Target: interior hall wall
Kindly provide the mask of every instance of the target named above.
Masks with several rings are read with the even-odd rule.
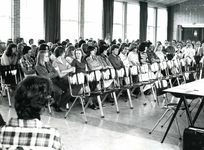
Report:
[[[172,40],[174,39],[178,40],[178,25],[189,24],[189,25],[204,24],[204,0],[189,0],[186,2],[184,2],[170,7],[170,11],[171,9],[169,16],[171,16],[170,20],[169,20],[168,24],[170,28],[168,28],[168,33],[172,33],[170,34],[168,34],[168,40]]]

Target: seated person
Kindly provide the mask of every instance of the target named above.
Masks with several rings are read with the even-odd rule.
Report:
[[[130,46],[128,55],[128,59],[130,63],[131,66],[135,65],[139,65],[139,57],[137,51],[137,45],[134,43],[133,42]]]
[[[25,77],[33,75],[36,76],[35,67],[35,60],[34,60],[32,56],[31,58],[32,52],[32,51],[30,47],[29,46],[25,46],[23,50],[23,55],[21,59],[19,61],[20,65]]]
[[[12,43],[8,45],[1,58],[1,64],[2,66],[11,65],[16,65],[18,60],[17,49],[17,45],[13,43]]]
[[[73,60],[74,58],[75,60],[74,55],[75,47],[72,45],[71,45],[67,47],[65,51],[65,57],[67,61],[67,62],[71,64]]]
[[[113,67],[110,61],[109,61],[107,53],[108,53],[108,47],[106,46],[102,46],[98,49],[100,49],[100,56],[99,54],[98,59],[100,63],[101,64],[103,69],[107,69],[108,68],[112,69]]]
[[[91,71],[98,70],[102,69],[102,67],[99,61],[97,55],[96,57],[97,49],[96,48],[92,46],[88,46],[86,56],[86,60],[88,67]]]
[[[15,100],[15,109],[17,114],[17,118],[11,118],[7,124],[0,129],[0,133],[1,137],[0,140],[0,144],[3,149],[8,149],[12,147],[14,149],[49,149],[64,150],[63,146],[59,132],[55,129],[44,124],[40,121],[41,117],[40,116],[43,111],[48,103],[48,101],[52,92],[51,83],[49,79],[42,78],[35,76],[29,76],[22,81],[18,86],[16,90],[14,98]]]
[[[122,61],[121,60],[121,59],[118,54],[119,52],[119,46],[115,44],[113,46],[112,44],[110,51],[111,49],[111,53],[108,58],[112,65],[115,69],[120,69],[125,67]]]
[[[37,59],[37,60],[35,68],[37,75],[41,77],[47,78],[51,80],[53,84],[54,98],[55,102],[51,105],[53,106],[55,111],[59,112],[63,110],[60,109],[60,107],[64,108],[66,107],[70,97],[71,97],[70,93],[67,92],[69,91],[63,91],[63,87],[61,85],[65,84],[61,82],[60,83],[58,79],[61,75],[58,72],[52,65],[50,62],[49,57],[49,51],[47,50],[41,50],[38,52]]]
[[[75,66],[75,72],[78,73],[86,73],[87,69],[86,65],[87,66],[85,59],[84,61],[83,53],[82,49],[78,48],[77,50],[76,48],[74,55],[75,55],[75,59],[74,59],[71,64],[74,68]],[[91,99],[89,107],[94,110],[98,109],[98,108],[93,102],[91,97]],[[85,89],[81,88],[81,90],[83,90],[88,93],[89,91],[90,93],[90,89],[88,85],[87,87],[85,84]],[[78,92],[81,93],[82,93],[82,91]],[[79,86],[81,87],[80,84]],[[75,90],[74,92],[76,92]]]
[[[54,53],[56,58],[53,62],[52,65],[58,72],[59,76],[58,81],[62,83],[64,83],[59,87],[64,87],[62,88],[65,92],[69,87],[67,78],[68,74],[68,73],[76,71],[74,70],[75,68],[70,65],[66,60],[64,57],[65,55],[65,49],[63,47],[59,47],[59,46],[55,48]]]

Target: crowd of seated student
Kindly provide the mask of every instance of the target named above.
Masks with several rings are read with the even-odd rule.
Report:
[[[60,107],[66,107],[66,103],[68,102],[67,98],[70,99],[70,92],[67,84],[61,84],[66,77],[69,72],[86,72],[86,63],[89,70],[103,69],[108,68],[120,69],[126,67],[134,65],[140,65],[148,63],[161,62],[170,59],[176,59],[184,58],[189,65],[195,62],[199,62],[203,56],[204,52],[204,42],[196,41],[198,42],[192,42],[188,39],[186,42],[173,40],[172,42],[165,40],[163,45],[159,40],[155,46],[152,45],[151,41],[143,41],[141,42],[138,40],[130,42],[127,38],[124,42],[120,39],[107,43],[103,40],[93,40],[92,38],[83,40],[84,39],[80,38],[72,43],[67,39],[61,43],[57,39],[55,43],[49,42],[47,43],[42,39],[38,41],[37,45],[33,44],[35,40],[31,39],[29,41],[29,47],[22,39],[20,43],[16,44],[10,39],[8,39],[7,44],[8,44],[1,58],[1,65],[20,65],[23,72],[24,76],[38,74],[36,75],[51,78],[53,83],[55,96],[55,101],[54,106],[56,111],[60,111]],[[76,92],[81,90],[80,88],[76,88]],[[91,108],[96,109],[96,106]]]

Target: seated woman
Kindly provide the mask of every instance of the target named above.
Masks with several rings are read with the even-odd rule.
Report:
[[[87,66],[85,59],[84,61],[83,53],[82,49],[79,48],[75,50],[75,58],[72,62],[71,64],[74,68],[75,66],[75,73],[86,73],[87,69],[86,65]],[[99,108],[94,104],[92,100],[91,99],[89,107],[95,110]],[[84,92],[90,92],[89,86],[88,88],[86,85],[85,89],[81,89],[84,90],[86,91]],[[81,91],[80,92],[81,94]]]
[[[12,43],[8,45],[1,58],[1,64],[2,66],[11,65],[16,65],[18,60],[17,51],[17,45],[13,43]]]
[[[100,48],[99,46],[100,54],[98,57],[98,59],[100,63],[101,64],[103,69],[107,69],[108,68],[112,69],[113,67],[110,61],[109,61],[107,53],[108,53],[108,47],[106,46],[101,46]]]
[[[97,49],[96,48],[92,46],[88,46],[87,51],[89,53],[86,53],[86,60],[88,67],[91,71],[98,70],[102,69],[102,67],[99,61],[97,55],[96,57]]]
[[[128,59],[131,66],[135,65],[139,65],[139,57],[137,51],[137,47],[136,43],[132,43],[130,46],[128,55]]]
[[[156,50],[155,48],[155,53],[158,58],[159,58],[160,62],[165,61],[165,56],[163,52],[163,45],[161,44],[159,45],[158,46]]]
[[[0,132],[1,136],[0,142],[1,148],[6,149],[49,149],[64,150],[63,144],[60,137],[59,132],[55,129],[44,124],[40,121],[41,119],[40,115],[41,115],[45,108],[48,103],[48,101],[52,92],[52,84],[48,79],[35,76],[31,76],[24,79],[17,87],[14,98],[15,102],[14,106],[17,114],[17,118],[11,118],[8,123],[8,124],[0,128]]]
[[[118,56],[119,50],[119,46],[115,44],[113,46],[112,44],[110,51],[111,49],[111,53],[108,58],[112,65],[115,69],[120,69],[125,67],[122,61],[121,62],[121,58]]]
[[[67,62],[71,64],[73,60],[74,59],[75,59],[74,55],[75,47],[72,45],[70,45],[70,47],[69,45],[65,51],[65,57],[67,61]]]
[[[124,43],[122,43],[120,47],[119,54],[119,56],[125,67],[129,67],[130,65],[129,59],[128,58],[129,48],[128,44]]]
[[[63,90],[63,91],[67,91],[69,87],[68,82],[68,78],[67,80],[68,73],[76,71],[74,70],[75,68],[70,65],[66,60],[64,57],[65,55],[65,51],[63,47],[57,46],[59,47],[56,47],[54,51],[56,59],[53,61],[52,65],[58,72],[59,76],[58,80],[60,84],[61,83],[63,84],[59,85]]]
[[[35,67],[35,60],[31,57],[32,53],[32,51],[30,47],[29,46],[25,46],[23,50],[23,55],[19,62],[22,70],[24,74],[24,77],[31,76],[36,76]]]
[[[47,50],[41,50],[38,52],[37,59],[37,60],[35,68],[37,75],[42,77],[50,79],[52,82],[53,83],[54,97],[55,102],[51,105],[54,107],[55,111],[59,111],[57,112],[63,111],[60,108],[60,107],[65,108],[69,100],[70,96],[70,95],[67,91],[63,91],[61,87],[59,85],[63,84],[58,81],[59,76],[60,76],[58,72],[52,65],[50,62],[49,57],[49,51]]]

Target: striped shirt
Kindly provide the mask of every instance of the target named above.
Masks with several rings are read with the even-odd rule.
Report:
[[[34,149],[47,150],[64,150],[60,136],[57,130],[48,126],[46,126],[41,122],[37,119],[27,120],[17,119],[11,118],[7,125],[3,126],[0,130],[0,149],[4,148],[8,149],[12,147],[22,147],[23,149],[36,150]]]

